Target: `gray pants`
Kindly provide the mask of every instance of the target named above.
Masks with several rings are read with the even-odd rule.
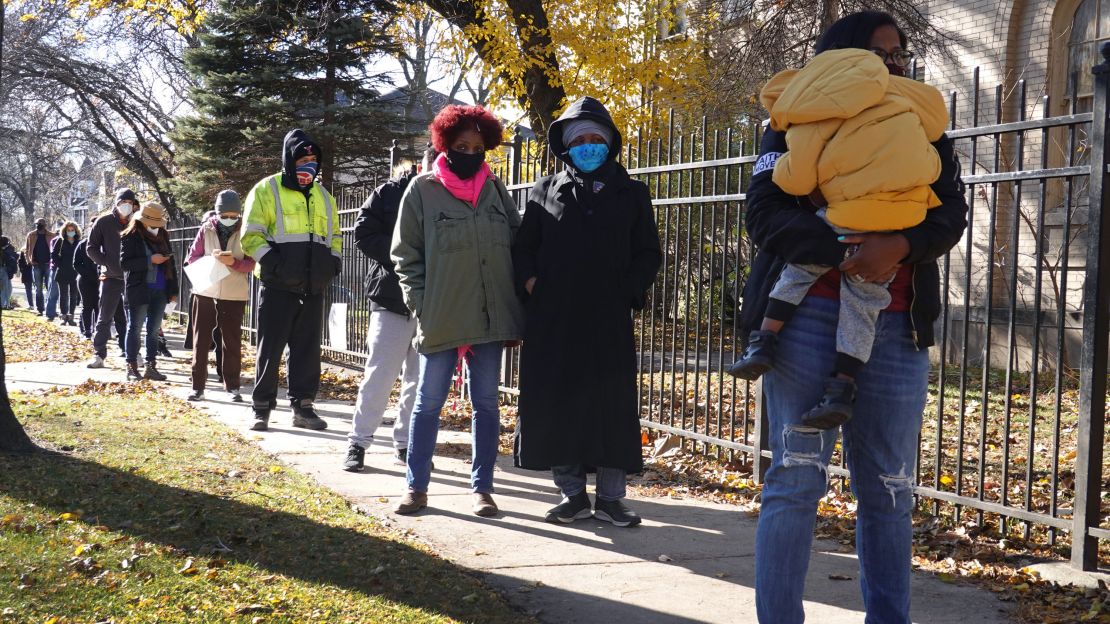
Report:
[[[373,310],[370,315],[367,339],[368,356],[363,379],[360,386],[352,422],[352,430],[348,436],[350,443],[366,448],[370,445],[374,433],[381,423],[395,380],[403,373],[400,399],[398,404],[399,414],[393,428],[393,444],[396,449],[408,448],[408,430],[416,397],[420,371],[419,356],[414,346],[417,323],[416,319],[383,310]]]
[[[98,317],[93,341],[94,351],[97,356],[103,358],[107,357],[107,344],[110,338],[111,328],[116,316],[117,310],[122,303],[124,288],[124,279],[109,278],[100,282],[100,292]]]

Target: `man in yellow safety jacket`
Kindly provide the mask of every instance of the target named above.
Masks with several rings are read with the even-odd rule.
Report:
[[[325,429],[328,425],[314,412],[313,403],[319,387],[321,360],[321,344],[325,292],[341,269],[341,238],[338,214],[334,198],[316,181],[321,155],[319,146],[301,129],[288,132],[284,140],[282,171],[258,182],[246,196],[241,247],[256,260],[255,275],[262,281],[258,309],[258,342],[255,387],[252,396],[255,420],[252,430],[263,431],[267,429],[270,412],[276,407],[280,361],[285,347],[289,347],[288,376],[288,394],[294,414],[293,426],[316,430]]]

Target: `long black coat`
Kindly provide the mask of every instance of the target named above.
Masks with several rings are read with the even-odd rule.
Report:
[[[631,179],[621,165],[609,160],[596,179],[605,186],[594,194],[595,178],[584,179],[570,170],[539,180],[531,192],[513,250],[518,291],[525,300],[526,324],[521,358],[519,416],[515,445],[515,464],[526,469],[546,469],[558,465],[579,464],[617,468],[632,472],[642,471],[641,443],[632,312],[644,306],[645,291],[652,285],[661,261],[661,250],[648,187]],[[538,278],[529,297],[523,285],[533,275]]]

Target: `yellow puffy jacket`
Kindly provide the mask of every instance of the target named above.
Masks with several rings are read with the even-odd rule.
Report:
[[[804,196],[819,188],[828,204],[827,220],[838,227],[862,231],[901,230],[923,222],[926,210],[942,203],[929,186],[938,178],[942,166],[932,142],[939,140],[948,123],[948,111],[938,90],[907,78],[891,75],[880,57],[869,50],[841,49],[821,53],[801,70],[788,70],[775,75],[761,91],[761,103],[771,113],[770,124],[773,129],[786,132],[788,151],[774,164],[773,181],[788,194]]]
[[[341,269],[342,238],[337,207],[334,199],[320,184],[315,182],[307,194],[281,185],[282,173],[262,179],[249,192],[244,203],[242,249],[257,261],[255,273],[267,286],[281,290],[317,294],[322,293]]]

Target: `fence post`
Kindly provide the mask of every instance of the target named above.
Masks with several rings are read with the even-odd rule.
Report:
[[[510,181],[511,185],[516,185],[521,183],[522,167],[522,159],[523,136],[518,128],[514,134],[512,145],[512,157],[510,173]]]
[[[391,146],[389,149],[390,159],[390,167],[388,177],[393,175],[393,171],[396,169],[398,162],[398,158],[397,156],[399,147],[397,139],[393,139]]]
[[[1087,242],[1088,251],[1083,294],[1083,328],[1075,486],[1071,561],[1073,566],[1086,570],[1095,570],[1098,562],[1098,539],[1089,535],[1088,529],[1099,525],[1100,515],[1107,380],[1108,346],[1110,342],[1110,271],[1100,269],[1110,266],[1110,212],[1106,208],[1110,195],[1107,172],[1108,156],[1107,134],[1108,92],[1110,88],[1110,42],[1101,46],[1102,63],[1094,67],[1094,96],[1091,144]]]
[[[750,391],[755,398],[755,412],[754,416],[755,428],[753,444],[754,450],[752,468],[753,480],[755,484],[762,484],[766,473],[770,466],[771,460],[765,457],[763,453],[770,448],[768,434],[769,426],[765,396],[763,390],[763,380],[759,379],[750,386]]]

